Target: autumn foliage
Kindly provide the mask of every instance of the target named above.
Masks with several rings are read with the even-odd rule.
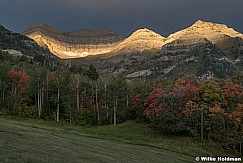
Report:
[[[163,133],[178,134],[185,133],[190,134],[193,136],[199,137],[201,133],[201,125],[202,121],[201,117],[203,116],[203,130],[205,139],[213,139],[221,143],[226,143],[228,148],[236,148],[235,140],[239,140],[239,135],[243,133],[243,88],[238,81],[229,79],[227,80],[201,80],[191,75],[187,75],[174,82],[174,86],[169,89],[164,84],[165,82],[154,81],[156,82],[151,84],[151,91],[142,102],[141,100],[142,94],[135,94],[132,98],[132,105],[143,104],[143,108],[144,110],[142,114],[144,118],[153,126],[153,128]]]
[[[8,83],[12,88],[12,92],[16,94],[16,93],[20,93],[19,94],[23,92],[24,90],[28,89],[29,85],[29,78],[28,74],[24,71],[22,71],[10,70],[7,74],[7,79]]]
[[[181,135],[181,134],[190,135],[198,139],[203,135],[204,140],[212,140],[222,144],[225,148],[239,150],[239,142],[243,141],[243,76],[235,77],[225,80],[213,79],[215,80],[206,80],[200,79],[192,75],[186,75],[174,81],[164,79],[147,82],[136,80],[127,82],[123,77],[118,76],[100,80],[99,76],[91,66],[92,71],[89,71],[90,75],[73,73],[66,69],[50,71],[42,71],[43,69],[37,67],[31,71],[19,70],[11,68],[1,76],[0,113],[10,115],[15,115],[25,117],[36,117],[45,119],[54,120],[57,116],[57,106],[59,119],[71,123],[97,125],[119,123],[132,119],[141,122],[146,122],[155,130],[162,133]],[[41,108],[41,112],[36,108]]]

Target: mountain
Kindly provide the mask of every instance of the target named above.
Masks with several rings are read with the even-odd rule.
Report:
[[[240,33],[236,31],[232,28],[230,28],[223,24],[219,24],[211,22],[206,22],[199,20],[198,20],[191,26],[183,30],[174,33],[170,35],[169,36],[167,41],[168,43],[167,47],[173,47],[173,49],[181,50],[187,50],[188,47],[190,49],[191,46],[196,45],[202,41],[208,41],[215,45],[221,50],[225,53],[229,53],[229,49],[233,48],[232,42],[240,42],[242,41],[239,41],[243,39],[243,34]],[[178,49],[178,47],[182,47],[180,48]],[[182,48],[185,47],[184,49]]]
[[[45,48],[48,48],[51,52],[57,56],[62,59],[75,58],[84,57],[90,55],[95,55],[107,53],[111,52],[122,39],[121,37],[108,30],[83,30],[71,32],[62,32],[57,29],[53,27],[48,26],[42,23],[40,23],[31,28],[23,33],[25,35],[34,40],[41,46]]]
[[[35,41],[30,38],[25,36],[18,33],[15,33],[11,31],[0,25],[0,51],[6,52],[14,57],[20,57],[24,56],[33,59],[34,61],[44,63],[44,61],[50,61],[50,63],[56,62],[56,57],[47,49],[45,49],[39,46]]]
[[[146,29],[140,29],[136,31],[129,37],[120,43],[116,48],[115,52],[119,51],[122,52],[130,53],[130,52],[134,53],[135,52],[143,52],[144,50],[159,49],[165,44],[165,42],[166,38],[156,33],[151,30],[144,28]]]
[[[12,49],[18,51],[19,51],[28,55],[32,55],[30,51],[33,50],[33,52],[41,52],[42,49],[36,44],[36,42],[29,38],[25,36],[12,32],[8,30],[2,26],[0,24],[0,49],[4,50],[8,49]]]
[[[209,22],[204,22],[200,20],[196,22],[191,26],[175,33],[166,38],[162,37],[158,37],[159,42],[161,42],[157,48],[161,46],[160,51],[154,50],[153,52],[151,46],[145,50],[140,47],[141,51],[134,51],[131,56],[128,51],[123,49],[124,53],[115,54],[108,56],[97,56],[93,58],[89,57],[85,58],[82,60],[72,60],[73,64],[81,64],[94,63],[102,73],[123,73],[128,78],[140,77],[145,78],[177,78],[186,74],[190,73],[202,78],[226,78],[232,75],[242,73],[243,67],[243,43],[242,34],[231,28],[228,28],[226,25]],[[136,50],[136,40],[134,46],[132,41],[127,41],[129,46]],[[144,36],[139,39],[145,38]],[[129,38],[126,40],[130,40],[130,36]],[[145,43],[141,44],[145,46]],[[150,37],[150,39],[154,37]]]
[[[219,24],[211,22],[206,22],[199,20],[191,26],[187,28],[170,35],[167,39],[167,43],[162,47],[161,52],[157,55],[157,59],[161,61],[157,63],[158,69],[163,71],[156,73],[164,77],[175,78],[182,75],[187,73],[191,73],[202,78],[226,78],[232,75],[236,74],[240,74],[243,69],[243,35],[232,28],[230,28],[223,24]]]
[[[159,56],[166,56],[170,58],[173,56],[174,59],[168,60],[165,62],[171,61],[170,67],[167,67],[164,72],[165,72],[166,76],[171,76],[171,74],[183,74],[185,73],[184,69],[197,75],[203,77],[227,77],[234,74],[239,73],[242,68],[243,46],[243,34],[236,31],[232,28],[230,28],[223,24],[219,24],[211,22],[206,22],[199,20],[191,26],[187,28],[170,35],[167,39],[168,43],[164,46],[163,46]]]
[[[214,43],[218,43],[216,42],[226,37],[238,37],[243,38],[243,35],[232,28],[230,28],[223,24],[219,24],[211,22],[206,22],[199,20],[198,20],[191,26],[185,29],[174,33],[170,35],[169,35],[168,39],[170,39],[175,40],[185,36],[186,35],[196,35],[207,38],[210,41]]]
[[[202,78],[226,78],[235,74],[241,73],[243,69],[243,34],[223,24],[203,21],[199,20],[190,26],[172,34],[166,38],[148,29],[140,29],[131,34],[129,37],[124,39],[108,31],[93,31],[83,30],[75,32],[61,32],[55,28],[40,24],[33,27],[23,34],[35,40],[40,45],[47,48],[60,58],[64,58],[63,62],[73,65],[81,65],[87,68],[90,63],[95,65],[100,73],[121,73],[128,78],[140,77],[145,78],[177,78],[185,74],[191,73]]]
[[[50,27],[42,23],[40,23],[22,33],[31,38],[37,42],[41,46],[50,50],[54,54],[63,59],[78,58],[85,57],[91,55],[109,54],[120,53],[132,53],[146,50],[155,49],[159,50],[165,43],[166,38],[148,29],[140,29],[136,31],[129,37],[125,39],[117,35],[110,31],[106,30],[83,30],[71,32],[61,32],[57,29],[53,27]]]

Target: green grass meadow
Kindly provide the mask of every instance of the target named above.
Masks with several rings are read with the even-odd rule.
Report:
[[[115,126],[108,126],[86,127],[64,123],[46,122],[39,120],[20,120],[4,117],[0,117],[0,162],[73,162],[78,162],[111,163],[115,162],[128,163],[145,162],[149,163],[164,162],[172,163],[179,162],[195,162],[195,156],[206,155],[222,154],[221,151],[213,151],[193,141],[192,138],[187,137],[159,136],[153,133],[144,125],[131,121]]]

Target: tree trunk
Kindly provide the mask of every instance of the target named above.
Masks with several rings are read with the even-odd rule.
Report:
[[[49,70],[47,73],[46,84],[46,105],[48,108],[48,112],[50,116],[50,111],[49,98],[49,82],[48,78],[49,74]]]
[[[109,116],[109,111],[108,113],[109,109],[108,111],[107,97],[107,86],[105,81],[105,101],[106,115],[107,119]]]
[[[6,98],[5,97],[5,93],[4,88],[5,82],[2,82],[1,80],[2,86],[2,93],[1,91],[2,99]]]
[[[37,90],[38,88],[37,99],[37,103],[38,113],[39,118],[41,114],[40,107],[40,85],[38,82]]]
[[[39,116],[41,116],[41,100],[42,96],[41,83],[39,86]]]
[[[59,117],[60,103],[60,91],[58,87],[58,91],[57,94],[58,92],[57,99],[57,116],[56,119],[58,123],[59,121]]]
[[[2,99],[5,99],[5,92],[3,87],[2,95]]]
[[[17,95],[17,86],[15,86],[14,89],[14,95]]]
[[[98,84],[96,84],[96,105],[97,115],[97,119],[99,123],[100,117],[99,113],[98,100]]]
[[[109,105],[107,103],[106,108],[106,115],[108,119],[109,116]]]
[[[127,108],[128,110],[129,103],[128,94],[127,97]]]
[[[203,141],[203,109],[201,109],[201,141]]]
[[[42,84],[42,89],[41,96],[42,94],[41,99],[41,113],[42,115],[44,111],[43,107],[44,109],[43,105],[44,107],[44,81]]]
[[[82,105],[84,105],[84,92],[82,90],[81,101]]]
[[[116,123],[116,118],[117,104],[117,98],[116,96],[114,103],[114,126],[116,126],[117,121]]]
[[[93,85],[92,88],[92,103],[93,107],[94,115],[96,115],[96,111],[95,100],[95,95]]]
[[[80,110],[80,104],[79,91],[79,73],[77,76],[77,80],[76,91],[77,96],[76,94],[77,97],[76,98],[77,102],[76,100],[77,106],[77,110]]]

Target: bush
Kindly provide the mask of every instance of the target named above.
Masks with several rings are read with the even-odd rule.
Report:
[[[70,115],[71,117],[71,123],[82,125],[96,125],[96,119],[93,114],[91,114],[89,110],[81,109],[82,110],[71,109],[70,111],[66,111],[65,114],[65,119],[66,121],[70,121]]]
[[[14,115],[27,118],[36,118],[37,116],[37,108],[34,106],[18,105],[14,105],[12,109],[12,113],[10,114]]]
[[[180,114],[176,114],[171,112],[167,112],[162,115],[155,118],[154,125],[155,129],[158,130],[163,133],[168,134],[173,134],[184,133],[186,132],[186,128],[184,122],[183,123],[183,118]]]

